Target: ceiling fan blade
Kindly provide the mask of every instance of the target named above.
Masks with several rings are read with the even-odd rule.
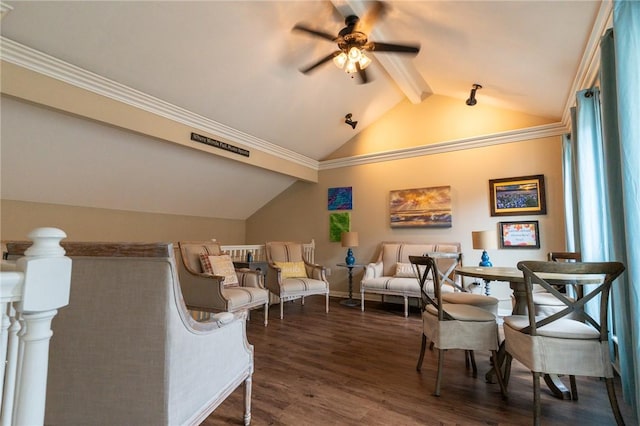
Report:
[[[370,33],[373,27],[386,11],[387,7],[385,3],[381,1],[375,1],[367,10],[361,18],[356,26],[356,30],[368,34]]]
[[[340,51],[335,51],[316,62],[305,68],[299,70],[304,74],[306,74],[310,72],[319,66],[333,59],[333,58],[341,53]]]
[[[301,24],[296,24],[293,28],[293,30],[301,31],[322,38],[326,39],[330,41],[334,41],[337,37],[328,33],[310,28]]]
[[[395,44],[380,42],[371,42],[367,44],[366,49],[371,51],[378,52],[391,52],[408,53],[417,54],[420,50],[420,45],[405,45]]]

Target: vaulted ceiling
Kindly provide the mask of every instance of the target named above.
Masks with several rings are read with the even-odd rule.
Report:
[[[363,86],[329,62],[306,76],[298,70],[335,50],[333,42],[290,30],[298,22],[337,35],[347,14],[363,15],[370,3],[359,1],[153,1],[93,2],[3,1],[2,36],[2,64],[19,63],[20,52],[33,49],[100,79],[172,108],[218,130],[229,140],[317,168],[329,155],[401,102],[419,103],[434,93],[465,101],[474,82],[483,86],[477,97],[485,104],[560,121],[566,120],[568,101],[585,72],[585,56],[593,51],[594,31],[607,17],[600,1],[522,1],[387,1],[386,13],[376,22],[370,40],[416,43],[422,47],[416,57],[381,53],[372,54],[374,62],[367,70],[373,81]],[[245,219],[295,181],[295,177],[254,167],[69,116],[56,118],[51,112],[3,96],[2,133],[2,198],[131,210]],[[19,172],[26,167],[41,174],[28,183]],[[359,123],[355,130],[344,124],[344,115],[351,112]],[[219,199],[235,201],[220,207]],[[56,175],[56,182],[47,182],[48,175]]]

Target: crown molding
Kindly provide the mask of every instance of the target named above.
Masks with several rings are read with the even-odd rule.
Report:
[[[1,2],[0,3],[0,19],[7,15],[9,12],[13,10],[13,7],[8,4]]]
[[[83,89],[186,125],[195,129],[204,131],[225,138],[229,140],[315,170],[318,169],[319,162],[315,160],[235,129],[124,85],[73,65],[14,41],[8,38],[0,36],[0,56],[2,60]]]
[[[434,154],[515,142],[564,134],[568,131],[569,119],[559,123],[481,136],[448,141],[418,147],[361,155],[340,159],[317,161],[189,111],[71,64],[65,62],[0,35],[0,57],[5,61],[97,94],[107,97],[209,133],[223,137],[229,140],[315,170],[323,170],[417,157]]]
[[[562,135],[569,131],[567,126],[561,122],[529,128],[455,140],[421,146],[378,153],[353,156],[348,158],[320,161],[320,171],[344,167],[363,165],[373,163],[399,160],[429,155],[489,146]]]

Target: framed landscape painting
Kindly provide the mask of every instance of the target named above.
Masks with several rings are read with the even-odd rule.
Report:
[[[545,188],[543,175],[527,176],[489,180],[491,209],[491,216],[528,215],[546,214]]]
[[[441,186],[416,189],[395,190],[390,192],[390,226],[395,228],[404,227],[425,227],[448,228],[452,226],[451,190],[450,186]]]

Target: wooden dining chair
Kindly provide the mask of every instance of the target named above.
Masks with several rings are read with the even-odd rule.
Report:
[[[575,262],[523,261],[518,263],[518,269],[522,270],[526,291],[527,315],[513,315],[505,318],[503,325],[508,367],[511,356],[530,369],[533,377],[534,407],[534,424],[539,426],[541,414],[540,389],[540,377],[544,374],[558,374],[599,377],[605,380],[610,402],[615,419],[618,425],[624,424],[616,398],[613,380],[613,370],[609,353],[608,330],[608,300],[611,286],[614,281],[624,270],[624,265],[618,262],[595,262],[587,263]],[[552,315],[544,317],[536,316],[535,312],[533,292],[534,285],[538,285],[562,303],[563,308]],[[583,291],[575,299],[561,292],[555,287],[560,284],[569,284],[581,287]],[[599,303],[599,318],[594,318],[584,309],[587,303]],[[509,377],[508,370],[504,376]]]
[[[445,351],[451,349],[460,349],[465,350],[472,362],[473,376],[478,376],[473,351],[480,350],[491,351],[493,360],[497,360],[497,352],[499,345],[498,325],[494,314],[485,309],[475,306],[459,303],[443,303],[440,275],[438,274],[436,260],[428,256],[408,256],[421,287],[423,330],[422,335],[421,350],[416,369],[420,372],[428,340],[430,338],[434,346],[438,351],[438,366],[434,396],[440,396],[440,391]],[[433,279],[433,297],[429,295],[427,282]],[[506,393],[500,372],[498,372],[497,377],[502,391]]]

